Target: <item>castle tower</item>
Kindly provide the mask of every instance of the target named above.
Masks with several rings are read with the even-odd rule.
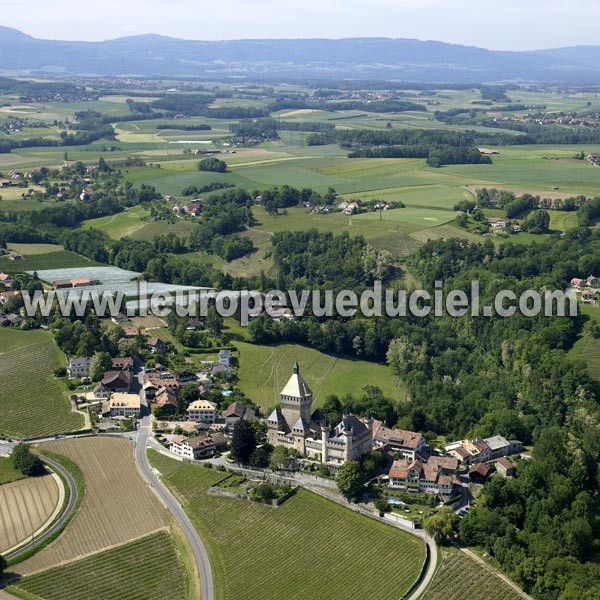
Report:
[[[350,414],[349,410],[346,410],[343,416],[342,422],[343,424],[343,433],[345,440],[344,458],[344,462],[351,460],[353,456],[353,447],[354,443],[353,436],[353,430],[351,424]]]
[[[328,440],[331,430],[331,428],[326,419],[321,425],[321,432],[322,454],[322,463],[327,465],[328,459],[328,455],[327,444]]]
[[[296,362],[293,369],[293,373],[282,391],[280,395],[281,412],[290,430],[295,433],[301,434],[308,429],[310,423],[312,411],[312,392],[300,374],[300,369],[298,363]]]

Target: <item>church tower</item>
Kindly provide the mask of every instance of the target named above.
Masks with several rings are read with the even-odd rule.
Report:
[[[285,386],[280,395],[281,412],[288,426],[291,431],[300,433],[308,430],[310,423],[312,411],[312,392],[300,374],[299,364],[295,362],[292,375]]]

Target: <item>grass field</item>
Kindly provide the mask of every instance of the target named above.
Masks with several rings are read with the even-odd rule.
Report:
[[[71,405],[64,392],[62,387],[52,376],[55,369],[63,365],[51,333],[39,330],[33,331],[22,331],[3,328],[0,331],[0,378],[3,382],[3,390],[0,396],[0,433],[16,437],[33,437],[77,430],[83,426],[83,419],[81,415],[71,412]]]
[[[99,229],[115,239],[119,239],[126,236],[129,236],[145,226],[146,222],[142,220],[150,214],[148,210],[141,206],[137,206],[116,214],[89,220],[83,223],[83,229],[92,228]]]
[[[28,539],[35,532],[46,523],[53,513],[59,500],[59,489],[55,480],[50,474],[38,477],[31,478],[0,485],[0,534],[0,553],[7,550]]]
[[[370,385],[380,387],[385,395],[396,400],[403,400],[406,393],[401,381],[396,378],[388,366],[365,361],[343,359],[327,355],[308,347],[291,344],[283,344],[275,346],[261,346],[243,342],[234,342],[238,351],[240,388],[252,400],[265,408],[270,408],[277,403],[279,393],[285,385],[292,373],[294,361],[298,361],[303,376],[313,391],[315,407],[319,406],[328,395],[334,394],[342,398],[346,395],[359,395],[364,386]]]
[[[24,256],[34,256],[58,252],[64,250],[64,246],[53,244],[37,244],[15,243],[9,243],[8,248]]]
[[[16,469],[12,466],[12,462],[10,457],[0,457],[0,485],[13,482],[20,480],[27,478],[22,472]]]
[[[152,464],[162,472],[163,479],[182,501],[188,514],[207,545],[216,577],[216,597],[221,600],[323,599],[342,597],[346,600],[398,600],[413,582],[424,559],[424,546],[420,540],[403,532],[355,513],[302,489],[278,508],[206,494],[208,487],[223,477],[222,473],[187,464],[150,452]],[[376,572],[378,580],[376,587],[367,575]]]
[[[132,442],[124,439],[90,437],[40,444],[43,449],[65,456],[77,464],[85,478],[86,492],[78,511],[59,538],[30,559],[14,568],[21,575],[33,574],[113,547],[167,528],[168,524],[166,511],[141,478],[134,463]]]
[[[490,569],[479,564],[457,549],[443,550],[443,561],[431,585],[423,596],[421,600],[463,600],[467,598],[471,600],[488,600],[492,598],[496,600],[521,600],[523,597],[501,579]]]
[[[26,255],[20,260],[10,260],[5,257],[0,258],[0,272],[11,273],[16,273],[26,271],[30,271],[52,269],[85,267],[98,266],[99,264],[71,251],[63,250],[57,250],[47,253]]]
[[[120,600],[192,600],[189,591],[181,558],[169,534],[165,532],[160,532],[90,557],[67,564],[24,579],[15,583],[13,587],[17,589],[20,597],[33,600]]]

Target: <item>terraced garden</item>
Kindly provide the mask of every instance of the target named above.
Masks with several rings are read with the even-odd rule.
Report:
[[[347,600],[398,600],[416,578],[424,558],[424,545],[417,538],[386,525],[357,514],[305,490],[299,490],[297,494],[277,508],[207,494],[208,487],[223,477],[222,473],[173,460],[150,451],[151,464],[162,472],[164,481],[176,494],[208,547],[216,579],[216,597],[220,600],[260,600],[320,598],[337,598],[341,595]],[[374,586],[368,574],[377,572],[379,582]]]
[[[101,553],[23,579],[9,589],[20,597],[29,600],[120,600],[192,600],[181,559],[167,531],[155,534]]]

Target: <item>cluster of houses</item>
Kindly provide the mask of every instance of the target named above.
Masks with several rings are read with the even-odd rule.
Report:
[[[18,314],[10,312],[4,312],[3,309],[6,310],[5,306],[12,298],[21,296],[21,291],[13,289],[14,276],[4,273],[0,273],[0,326],[6,327],[19,326],[23,323],[23,318]]]
[[[173,206],[173,211],[181,216],[187,216],[200,217],[202,214],[203,207],[207,201],[203,198],[199,198],[197,199],[191,200],[185,204],[180,202],[176,202]]]
[[[591,275],[586,278],[572,278],[570,281],[570,289],[573,290],[581,295],[581,299],[584,304],[596,304],[597,297],[600,292],[600,279],[592,275]]]
[[[506,457],[523,451],[523,443],[517,440],[507,440],[499,435],[483,439],[479,438],[456,441],[445,447],[446,456],[432,455],[419,434],[411,432],[400,432],[409,443],[412,439],[408,434],[413,434],[418,441],[408,445],[418,445],[418,451],[399,451],[402,457],[394,461],[388,475],[390,488],[411,491],[433,493],[445,497],[452,496],[461,484],[459,477],[460,472],[469,467],[468,474],[471,481],[475,483],[484,483],[494,471],[504,476],[514,475],[514,467]],[[396,430],[389,430],[397,437]]]

